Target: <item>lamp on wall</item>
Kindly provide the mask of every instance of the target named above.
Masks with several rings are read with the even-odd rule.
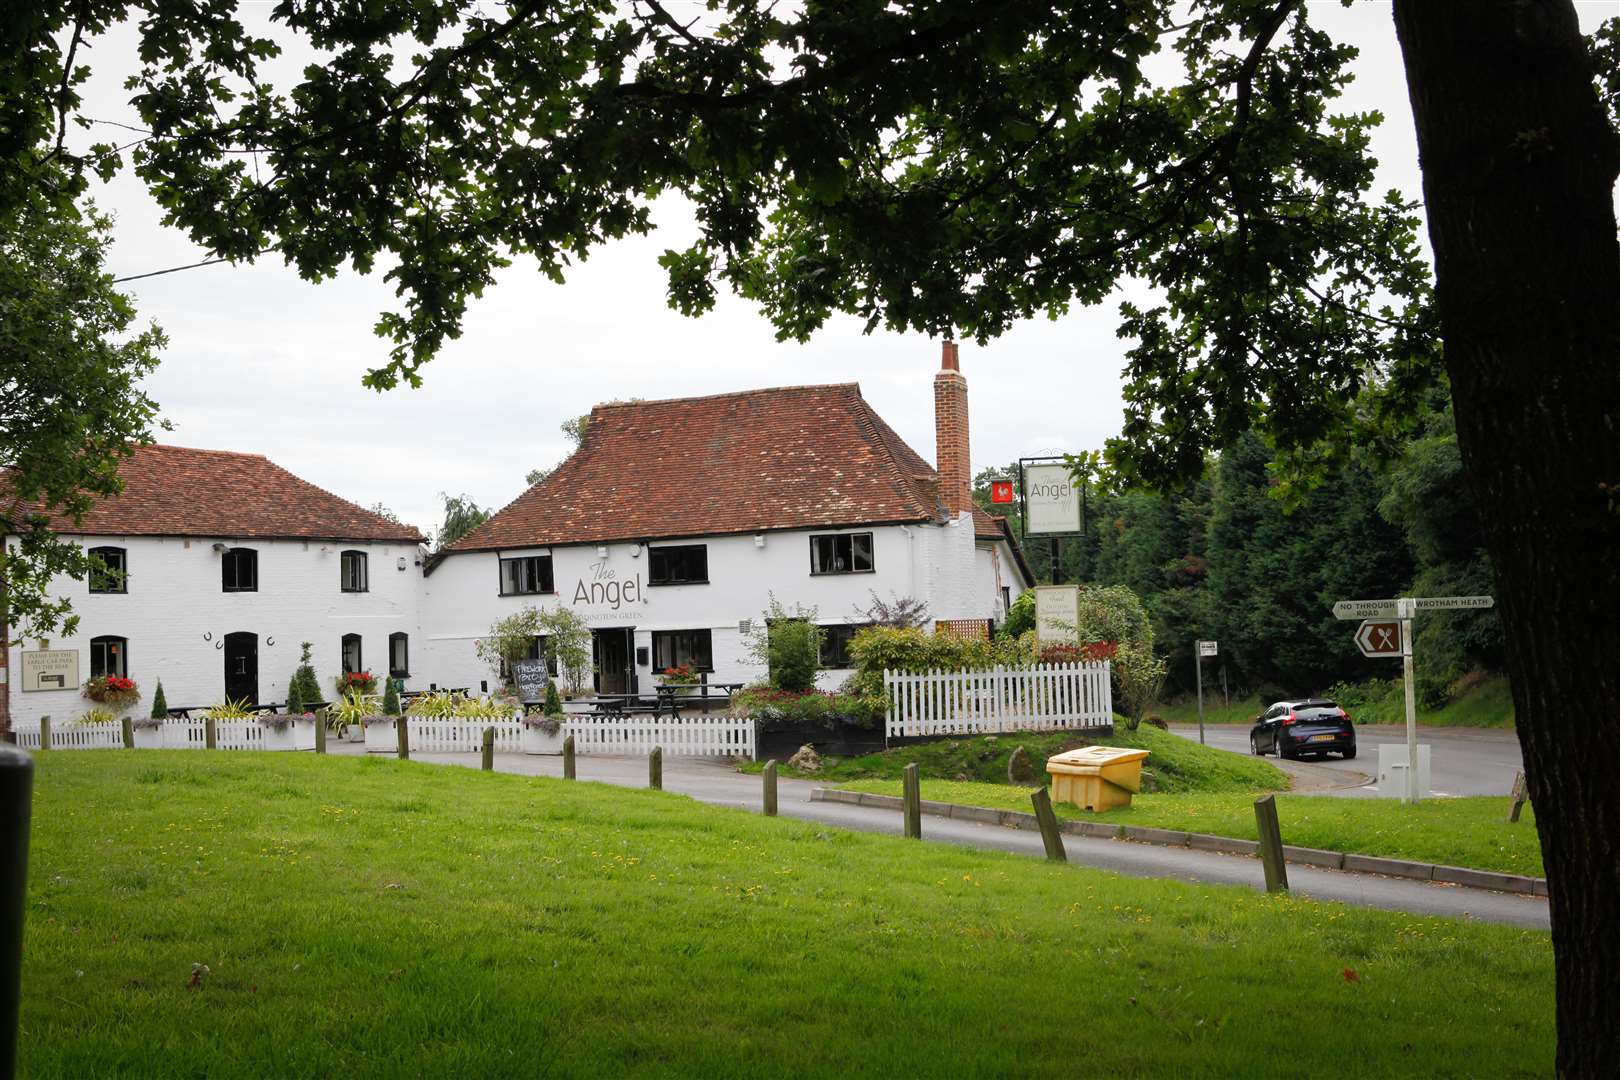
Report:
[[[400,556],[397,560],[397,569],[400,571],[406,571],[408,563],[406,557]]]
[[[212,546],[212,551],[217,554],[223,554],[228,550],[228,546],[222,542],[215,542]]]
[[[643,548],[645,546],[645,542],[637,542],[630,553],[632,558],[639,558]]]
[[[598,545],[597,550],[597,556],[605,558],[608,554],[608,547],[605,545]]]
[[[764,533],[756,533],[754,536],[754,543],[757,548],[764,548],[766,540]]]

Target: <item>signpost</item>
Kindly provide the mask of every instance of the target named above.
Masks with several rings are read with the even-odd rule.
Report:
[[[1205,744],[1204,711],[1202,688],[1202,661],[1205,656],[1213,657],[1218,656],[1218,643],[1214,641],[1197,640],[1196,644],[1196,677],[1199,721],[1200,743]]]
[[[1333,605],[1333,614],[1340,620],[1362,620],[1354,636],[1358,649],[1366,656],[1373,658],[1391,658],[1398,656],[1402,658],[1408,753],[1404,803],[1418,802],[1418,771],[1419,753],[1417,744],[1413,644],[1413,619],[1418,611],[1459,610],[1483,610],[1495,606],[1491,596],[1463,596],[1339,601]]]

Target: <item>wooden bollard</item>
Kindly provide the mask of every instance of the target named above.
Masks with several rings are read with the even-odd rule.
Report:
[[[1043,787],[1035,790],[1031,796],[1034,812],[1038,822],[1048,860],[1059,862],[1066,862],[1066,853],[1058,821],[1047,790]]]
[[[121,719],[121,729],[123,744],[125,749],[134,749],[134,743],[132,717],[126,716]]]
[[[49,715],[42,715],[40,723],[40,747],[41,751],[46,751],[51,749],[51,734],[50,723],[51,719]]]
[[[1288,891],[1287,872],[1274,796],[1268,795],[1254,801],[1254,806],[1258,831],[1260,855],[1263,865],[1267,892]]]
[[[903,784],[903,804],[904,834],[906,838],[921,839],[920,779],[918,763],[913,762],[905,766]]]
[[[213,750],[217,748],[217,721],[213,716],[207,716],[204,721],[205,749],[209,750]]]
[[[770,760],[765,765],[762,772],[763,784],[763,816],[777,816],[778,810],[777,777],[777,764],[775,760]]]
[[[0,1077],[14,1077],[20,1001],[20,980],[26,888],[34,763],[28,754],[14,747],[0,747]]]
[[[398,755],[398,760],[409,760],[410,753],[408,723],[406,717],[398,715],[395,719],[397,737]]]
[[[649,787],[654,790],[662,790],[662,748],[654,746],[649,755]]]
[[[1519,823],[1523,807],[1528,798],[1526,777],[1521,770],[1516,775],[1511,791],[1512,802],[1508,818],[1509,823]]]
[[[571,780],[576,779],[575,745],[574,735],[570,734],[564,738],[562,754],[564,779]]]
[[[482,733],[481,752],[481,767],[483,771],[493,771],[494,763],[494,746],[495,730],[493,726],[487,726]]]
[[[322,754],[327,754],[327,743],[328,725],[325,718],[317,715],[315,722],[315,753]]]

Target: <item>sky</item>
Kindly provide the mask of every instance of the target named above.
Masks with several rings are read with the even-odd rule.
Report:
[[[387,361],[387,344],[371,332],[378,314],[395,301],[382,276],[349,273],[316,285],[272,260],[249,266],[215,265],[126,284],[144,319],[158,322],[171,341],[146,388],[175,428],[158,439],[176,445],[260,453],[311,482],[362,505],[381,504],[428,532],[442,519],[440,493],[466,494],[482,506],[498,508],[520,495],[529,469],[555,466],[572,447],[558,426],[601,400],[690,396],[772,386],[855,381],[875,408],[925,459],[934,460],[932,378],[940,363],[940,343],[915,333],[863,332],[860,320],[837,316],[808,343],[778,343],[767,319],[750,303],[724,294],[713,313],[691,320],[668,309],[658,253],[687,245],[696,228],[683,202],[671,199],[656,205],[657,232],[600,248],[558,285],[540,275],[532,261],[519,257],[469,309],[463,334],[422,371],[425,386],[378,393],[360,385],[365,371]],[[985,347],[964,342],[960,360],[970,388],[971,455],[974,471],[1033,455],[1098,448],[1120,429],[1124,343],[1115,336],[1121,292],[1101,306],[1020,324]],[[1381,165],[1377,193],[1393,187],[1412,199],[1421,194],[1415,140],[1388,2],[1313,5],[1313,21],[1361,49],[1354,83],[1338,111],[1381,110],[1385,117],[1372,146]],[[107,268],[119,277],[197,262],[209,254],[160,224],[160,211],[141,183],[127,172],[92,193],[118,221]],[[138,125],[120,83],[133,69],[134,31],[125,25],[95,44],[83,115]],[[1605,0],[1577,5],[1588,33],[1614,8]],[[248,4],[243,18],[261,23],[269,4]],[[98,126],[85,142],[117,138],[117,130]]]

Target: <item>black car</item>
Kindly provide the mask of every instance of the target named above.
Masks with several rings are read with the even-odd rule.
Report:
[[[1251,730],[1251,753],[1257,755],[1275,752],[1281,757],[1290,759],[1312,754],[1321,756],[1328,752],[1340,753],[1346,760],[1356,758],[1357,751],[1355,731],[1350,716],[1333,701],[1324,699],[1276,702],[1259,716]]]

